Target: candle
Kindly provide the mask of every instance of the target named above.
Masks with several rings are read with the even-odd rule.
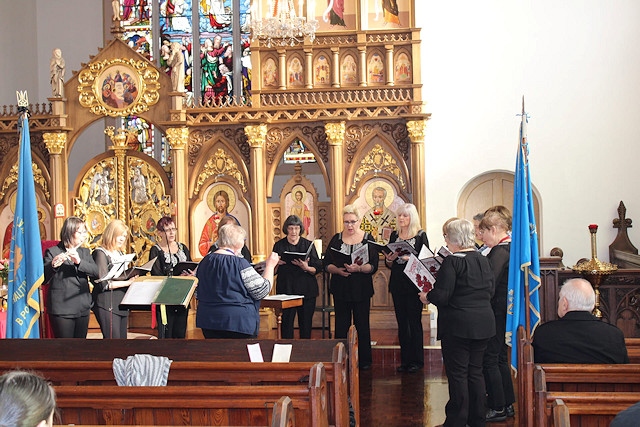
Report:
[[[300,0],[298,1],[299,5],[299,17],[302,17],[303,15],[303,1],[305,0]]]

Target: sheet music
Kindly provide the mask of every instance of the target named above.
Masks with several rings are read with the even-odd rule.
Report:
[[[164,281],[164,277],[160,277],[156,280],[134,281],[130,286],[121,303],[123,305],[150,305],[152,301],[153,301]]]
[[[121,276],[127,267],[130,262],[132,262],[136,255],[137,254],[133,253],[129,254],[124,254],[120,256],[111,258],[113,265],[111,269],[104,277],[100,278],[97,282],[108,280]]]

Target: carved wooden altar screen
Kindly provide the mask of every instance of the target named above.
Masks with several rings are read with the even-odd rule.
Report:
[[[364,215],[373,212],[368,225],[383,240],[394,223],[393,211],[400,203],[413,202],[426,226],[424,132],[429,115],[424,111],[420,75],[420,30],[413,28],[413,1],[399,0],[399,21],[384,23],[362,1],[345,5],[345,25],[322,25],[313,41],[306,39],[292,45],[268,47],[247,38],[236,52],[251,53],[250,88],[243,86],[242,97],[208,99],[208,87],[200,95],[192,82],[185,83],[186,96],[165,71],[148,60],[149,55],[139,45],[123,43],[125,22],[114,21],[114,39],[87,63],[64,84],[65,98],[49,98],[50,104],[32,108],[32,138],[36,143],[33,156],[43,178],[40,205],[46,209],[49,234],[57,237],[64,217],[54,218],[51,207],[59,205],[67,216],[73,213],[86,218],[94,245],[104,223],[115,216],[126,221],[134,232],[132,247],[142,259],[153,241],[155,221],[168,212],[175,217],[179,241],[187,243],[196,259],[204,225],[215,213],[214,195],[222,188],[229,199],[227,209],[249,232],[249,247],[256,261],[264,259],[281,233],[281,223],[290,212],[299,212],[308,220],[310,236],[323,241],[323,248],[342,225],[341,213],[345,204],[355,203]],[[157,161],[105,139],[105,153],[95,153],[78,177],[68,177],[69,155],[83,130],[96,120],[129,115],[140,117],[158,128],[170,146],[170,177]],[[383,265],[375,277],[372,321],[394,322],[387,286],[389,272]],[[10,109],[0,112],[0,155],[15,162],[16,113]],[[315,159],[313,177],[307,164],[302,164],[289,176],[283,176],[282,156],[298,143]],[[9,166],[0,166],[0,181],[7,196],[0,196],[0,210],[9,205],[8,197],[12,190]],[[220,42],[213,35],[201,35],[193,49],[201,54]],[[123,97],[104,90],[122,83],[128,84]]]

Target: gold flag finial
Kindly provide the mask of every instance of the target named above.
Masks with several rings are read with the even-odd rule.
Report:
[[[16,94],[18,103],[18,107],[28,107],[28,98],[27,91],[25,90],[23,91],[16,91]]]

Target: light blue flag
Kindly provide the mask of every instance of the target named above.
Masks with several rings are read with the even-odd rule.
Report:
[[[43,282],[44,272],[40,233],[38,223],[37,204],[32,166],[32,160],[28,117],[25,112],[20,119],[21,129],[17,190],[11,241],[9,265],[7,326],[6,338],[39,338],[40,299],[38,290]]]
[[[538,240],[528,161],[527,120],[523,102],[523,110],[514,182],[514,196],[512,222],[512,240],[510,254],[506,332],[507,342],[511,347],[511,360],[512,368],[517,370],[517,330],[520,325],[526,326],[526,315],[530,320],[530,334],[534,331],[540,320],[540,309],[538,292],[540,287],[540,271],[538,245]],[[526,307],[526,296],[525,287],[528,282],[529,308]]]

